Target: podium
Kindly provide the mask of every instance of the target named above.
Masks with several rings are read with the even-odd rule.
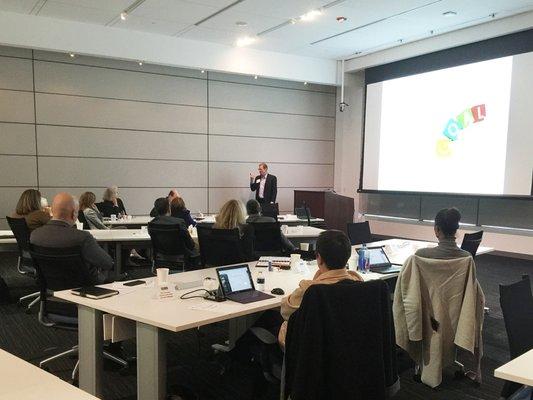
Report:
[[[354,210],[354,198],[337,194],[329,191],[320,191],[294,190],[294,207],[300,207],[304,204],[310,209],[312,217],[323,218],[328,229],[336,229],[347,233],[347,223],[353,222]]]

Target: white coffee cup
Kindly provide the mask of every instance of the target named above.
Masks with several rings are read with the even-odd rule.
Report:
[[[309,243],[300,243],[300,249],[304,251],[309,251]]]
[[[169,272],[169,268],[158,268],[156,269],[157,277],[157,281],[159,285],[163,285],[163,284],[167,283],[168,279]]]
[[[117,218],[116,214],[112,214],[110,215],[111,221],[116,221],[117,219]]]
[[[299,266],[300,262],[300,258],[301,258],[300,254],[291,254],[290,257],[290,268],[293,269],[297,269]]]

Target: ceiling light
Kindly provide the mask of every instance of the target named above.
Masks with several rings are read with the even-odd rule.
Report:
[[[143,64],[142,60],[141,62],[140,60],[138,63],[139,66],[142,66]]]
[[[74,53],[70,53],[69,55],[71,58],[75,58],[75,54]]]
[[[203,70],[199,71],[203,74],[205,73],[205,70],[201,69]]]
[[[445,17],[453,17],[457,15],[457,12],[453,11],[447,11],[442,14]]]
[[[296,24],[297,22],[297,20],[293,18],[290,20],[291,25],[292,24]]]
[[[346,21],[347,19],[347,18],[343,16],[340,16],[336,18],[337,22],[342,23]]]
[[[251,44],[256,41],[256,38],[248,36],[245,36],[240,38],[236,41],[236,45],[239,47],[243,47]]]
[[[257,80],[258,78],[257,74],[256,76],[255,74],[254,79]]]
[[[122,12],[120,15],[120,19],[124,21],[124,19],[125,21],[127,17],[127,13],[126,12]]]
[[[300,20],[306,22],[314,20],[314,19],[322,14],[322,11],[320,10],[314,9],[316,10],[312,10],[300,16]]]
[[[247,22],[243,21],[239,21],[235,22],[235,25],[241,27],[246,27],[248,25]]]
[[[304,82],[304,85],[308,85],[308,82]]]

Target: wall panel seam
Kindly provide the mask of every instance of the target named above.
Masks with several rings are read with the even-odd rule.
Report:
[[[270,139],[295,140],[309,142],[309,141],[324,142],[333,142],[336,140],[334,139],[326,139],[304,138],[289,137],[269,136],[257,136],[249,135],[229,134],[225,134],[211,133],[210,136],[234,137],[253,138],[266,140]]]
[[[0,58],[8,58],[19,59],[31,61],[32,59],[32,57],[13,56],[9,55],[0,55]],[[32,51],[33,53],[33,50]]]
[[[196,135],[207,136],[207,133],[195,132],[173,131],[161,130],[145,129],[123,128],[113,127],[91,126],[81,126],[66,124],[60,124],[56,123],[54,124],[48,123],[44,123],[40,122],[42,123],[37,123],[37,126],[62,127],[78,128],[87,129],[95,129],[114,130],[125,131],[138,132],[161,133],[168,133],[190,135]]]
[[[331,92],[319,91],[304,89],[292,88],[277,86],[272,86],[259,84],[249,83],[237,82],[227,81],[214,79],[211,81],[216,82],[218,82],[227,83],[235,85],[243,85],[255,87],[261,87],[279,89],[285,90],[300,91],[310,93],[314,93],[325,94],[331,96],[335,96],[335,94]]]
[[[32,90],[16,89],[4,88],[0,88],[0,91],[3,92],[7,91],[12,92],[30,93],[34,93],[33,92]]]
[[[224,107],[216,106],[210,106],[210,108],[215,109],[225,110],[242,111],[253,112],[271,114],[288,115],[305,116],[314,117],[327,118],[334,119],[335,117],[336,116],[320,115],[313,114],[293,113],[277,111],[254,110],[253,109],[233,108]]]
[[[40,180],[39,171],[39,159],[38,146],[37,123],[37,108],[36,104],[35,83],[35,66],[34,55],[34,51],[32,48],[31,52],[32,58],[31,62],[32,66],[32,74],[33,96],[33,100],[34,122],[34,129],[35,151],[36,173],[36,178],[37,188],[39,189]]]

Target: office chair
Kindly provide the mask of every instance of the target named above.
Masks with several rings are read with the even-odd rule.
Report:
[[[472,234],[465,233],[463,239],[461,246],[461,249],[465,250],[471,253],[473,258],[475,258],[478,248],[482,240],[483,232],[484,231],[477,231],[479,232],[471,233]]]
[[[90,227],[86,218],[83,212],[83,211],[80,210],[78,213],[78,221],[82,223],[83,225],[83,229],[86,230],[90,229]]]
[[[278,203],[265,203],[261,204],[261,214],[264,216],[274,218],[277,222],[278,218],[279,212],[279,207]]]
[[[19,252],[17,267],[17,269],[20,274],[28,276],[34,279],[37,279],[37,273],[32,259],[29,252],[30,231],[24,218],[13,218],[6,216],[6,219],[15,237]],[[24,300],[31,300],[26,309],[27,314],[31,312],[31,308],[39,302],[39,292],[34,292],[30,294],[19,298],[18,303],[21,305]]]
[[[59,301],[53,299],[53,292],[73,288],[91,285],[98,283],[98,277],[91,274],[81,256],[81,248],[77,247],[67,248],[49,248],[30,244],[29,250],[37,272],[40,289],[40,301],[39,322],[46,327],[65,330],[77,331],[78,326],[77,309],[75,305],[70,303]],[[78,344],[70,349],[42,360],[39,364],[40,368],[44,368],[48,363],[61,358],[78,355]],[[129,364],[124,360],[106,351],[102,351],[104,357],[125,367]],[[72,373],[72,381],[76,380],[79,364],[78,360]]]
[[[299,207],[295,207],[294,209],[294,213],[297,217],[299,219],[307,220],[307,225],[311,227],[311,220],[310,222],[311,216],[311,212],[310,208],[304,205],[305,206]]]
[[[369,222],[365,221],[366,222],[352,223],[347,223],[347,230],[350,241],[352,245],[356,245],[369,243],[373,242],[373,238],[371,232]]]
[[[510,359],[516,358],[533,348],[533,297],[531,287],[530,279],[528,275],[523,275],[521,280],[512,284],[506,285],[499,285],[500,299],[500,303],[508,338],[510,353]],[[501,393],[501,397],[507,398],[513,395],[516,391],[520,389],[521,385],[513,382],[506,381]]]
[[[241,263],[246,262],[246,258],[242,246],[238,228],[232,229],[216,229],[209,226],[204,226],[198,223],[197,229],[201,260],[202,266],[217,266]]]
[[[254,251],[257,256],[280,256],[284,255],[284,251],[281,233],[280,224],[279,222],[257,222],[255,223],[250,223],[254,231]]]
[[[193,269],[194,265],[195,256],[192,251],[185,246],[185,241],[189,235],[188,231],[178,224],[173,225],[159,224],[150,222],[148,225],[148,232],[150,236],[152,245],[152,272],[156,273],[154,268],[163,266],[171,268],[177,268],[185,271],[187,267]]]

